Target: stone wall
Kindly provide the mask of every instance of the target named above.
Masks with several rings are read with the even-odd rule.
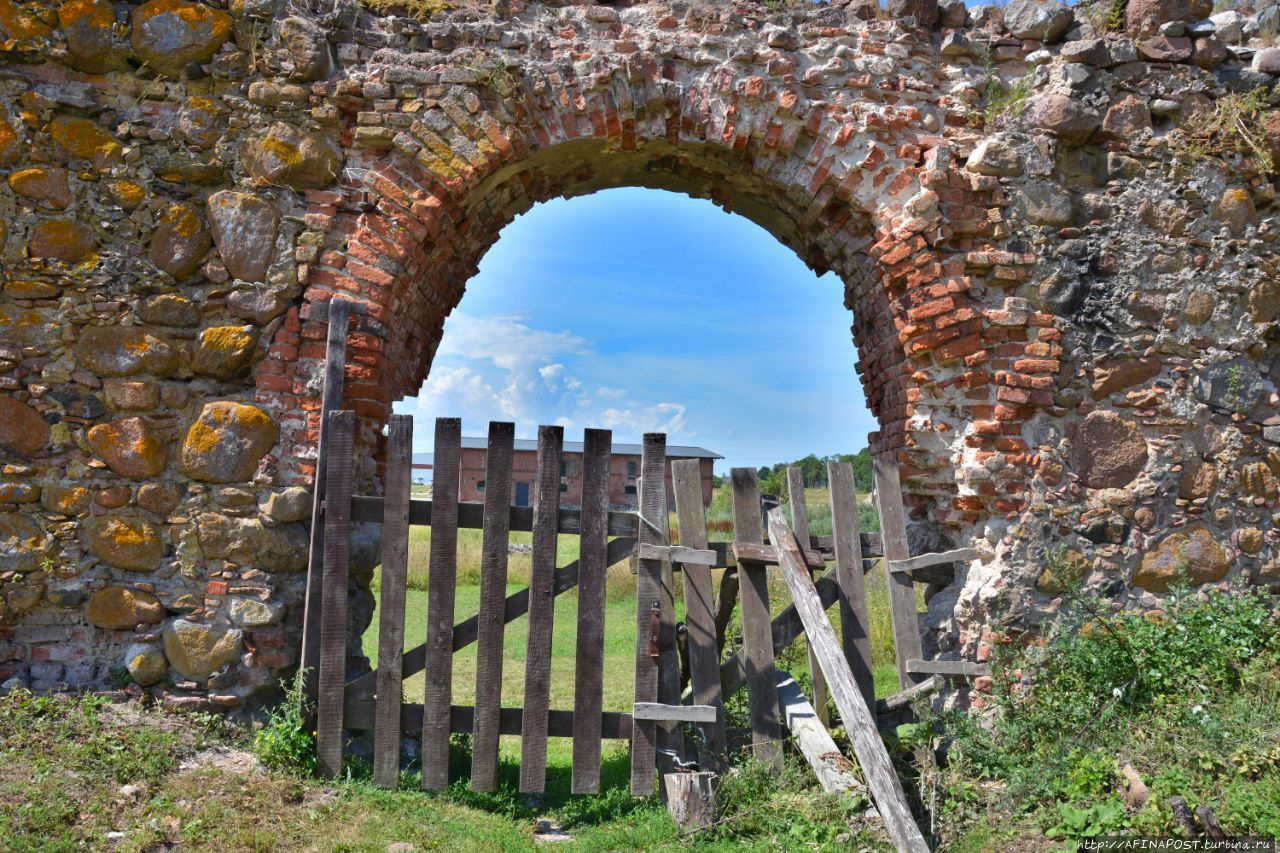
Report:
[[[1186,132],[1248,92],[1269,105],[1280,53],[1270,48],[1280,9],[1214,17],[1203,0],[1130,0],[1125,19],[1026,0],[968,11],[958,0],[895,0],[887,17],[860,3],[777,9],[751,3],[509,3],[496,10],[465,8],[424,20],[371,14],[346,0],[293,5],[237,0],[227,9],[180,0],[1,3],[0,146],[3,289],[0,294],[0,677],[43,688],[106,684],[124,671],[169,703],[232,708],[266,690],[296,661],[327,305],[337,295],[359,305],[349,336],[347,402],[358,414],[361,488],[378,490],[381,431],[393,401],[415,392],[427,374],[446,318],[503,226],[540,201],[627,185],[685,191],[755,220],[818,271],[835,270],[845,282],[862,387],[881,425],[875,448],[899,455],[918,550],[977,540],[984,557],[935,583],[927,621],[934,650],[983,658],[995,627],[1028,630],[1053,613],[1072,576],[1117,606],[1154,607],[1172,583],[1280,583],[1273,518],[1280,454],[1272,353],[1277,305],[1273,184],[1265,161],[1277,137]],[[353,659],[373,602],[364,586],[377,559],[376,528],[359,533],[353,595]],[[1275,128],[1272,114],[1253,112],[1246,127]]]

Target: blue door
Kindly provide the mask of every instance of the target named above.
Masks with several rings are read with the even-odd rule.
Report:
[[[521,482],[517,482],[516,489],[515,506],[525,507],[529,506],[529,483]]]

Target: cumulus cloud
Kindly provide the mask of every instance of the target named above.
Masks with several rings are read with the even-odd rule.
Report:
[[[656,432],[664,432],[670,435],[682,434],[687,438],[693,437],[694,433],[685,431],[686,406],[672,402],[663,402],[650,406],[606,409],[601,415],[603,427],[633,433]]]

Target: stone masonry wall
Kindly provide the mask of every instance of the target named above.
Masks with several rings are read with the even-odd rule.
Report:
[[[428,372],[446,318],[503,226],[541,201],[627,185],[685,191],[755,220],[818,271],[835,270],[844,279],[862,389],[881,425],[874,447],[900,459],[917,551],[976,540],[984,557],[933,579],[927,626],[933,651],[981,660],[999,633],[1032,630],[1060,606],[1065,574],[1118,607],[1155,608],[1171,584],[1280,583],[1274,512],[1280,456],[1273,346],[1280,288],[1275,279],[1274,88],[1280,7],[1213,16],[1206,0],[1130,0],[1124,19],[1030,0],[968,10],[958,0],[894,0],[887,15],[858,2],[774,9],[748,2],[510,3],[447,12],[428,20],[373,14],[347,0],[292,4],[0,0],[0,270],[0,681],[46,689],[130,679],[169,704],[231,708],[268,691],[297,658],[327,305],[337,295],[358,303],[348,340],[347,403],[358,413],[361,488],[378,490],[381,429],[395,400],[416,391]],[[353,665],[373,606],[366,584],[378,557],[377,527],[358,532],[352,589]],[[1251,92],[1246,119],[1265,144],[1242,144],[1240,134],[1187,133]]]

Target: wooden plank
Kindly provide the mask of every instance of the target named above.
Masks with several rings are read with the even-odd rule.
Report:
[[[476,668],[475,715],[472,746],[471,786],[473,790],[489,792],[496,790],[502,682],[505,596],[508,570],[509,508],[512,502],[512,463],[514,424],[506,422],[490,422],[487,453],[485,511],[482,541],[482,556]]]
[[[781,572],[799,612],[811,645],[815,648],[852,746],[868,782],[868,786],[891,838],[898,850],[926,853],[929,849],[913,817],[900,781],[856,683],[806,567],[782,512],[776,509],[770,513],[769,526],[772,540],[779,551]]]
[[[658,697],[658,680],[659,634],[654,625],[654,614],[660,611],[661,564],[659,560],[641,559],[637,571],[636,663],[634,685],[634,702],[656,702]],[[665,544],[660,516],[664,508],[663,493],[665,489],[665,434],[645,433],[641,464],[639,544]],[[633,721],[631,752],[631,788],[633,796],[650,796],[654,791],[656,767],[657,725],[654,721]]]
[[[851,463],[831,461],[827,465],[834,540],[835,574],[841,618],[841,643],[843,652],[874,720],[875,714],[875,695],[864,572],[859,570],[863,563],[858,526],[857,496]]]
[[[670,559],[659,559],[660,574],[659,601],[659,621],[658,702],[673,705],[681,704],[682,685],[675,613],[674,567]],[[657,732],[657,753],[656,765],[660,778],[678,769],[674,758],[687,759],[683,728],[674,722],[659,722]],[[661,492],[662,506],[659,516],[663,543],[670,544],[670,516],[664,462],[663,487]]]
[[[890,454],[878,454],[872,459],[877,501],[884,542],[885,556],[888,561],[903,561],[910,557],[897,464]],[[888,579],[890,606],[900,687],[905,688],[916,682],[906,667],[906,661],[923,658],[918,616],[916,608],[914,582],[908,574],[890,573]]]
[[[632,714],[633,719],[675,722],[714,722],[717,718],[717,709],[709,705],[673,705],[658,703],[634,703]]]
[[[334,299],[328,303],[329,319],[324,376],[319,422],[316,465],[313,481],[313,504],[304,611],[303,641],[300,664],[304,679],[306,693],[314,708],[317,700],[321,613],[323,593],[324,498],[327,473],[328,441],[328,415],[340,407],[344,389],[347,332],[352,303],[346,300]]]
[[[764,565],[776,565],[778,561],[773,546],[769,544],[734,542],[731,549],[734,554],[736,561],[740,562],[744,560]],[[807,550],[804,554],[807,566],[813,569],[825,569],[825,561],[819,552]]]
[[[945,684],[945,679],[940,675],[934,675],[924,681],[884,698],[877,700],[876,705],[877,713],[881,715],[890,714],[909,707],[918,699],[938,691]]]
[[[967,661],[949,660],[933,660],[911,659],[906,662],[907,671],[914,674],[936,674],[950,676],[968,677],[989,676],[992,672],[991,667],[986,664]]]
[[[379,643],[377,677],[377,717],[375,726],[373,780],[375,786],[393,790],[398,786],[401,733],[398,707],[402,704],[402,658],[404,650],[405,603],[408,554],[408,506],[411,490],[411,479],[413,418],[407,415],[391,415],[387,449],[385,514],[382,531],[383,545],[379,615]]]
[[[813,770],[823,790],[828,793],[838,793],[846,791],[864,792],[865,787],[853,772],[853,765],[839,750],[824,722],[789,673],[778,671],[777,676],[777,688],[784,721],[791,732],[795,743]]]
[[[353,476],[353,449],[355,418],[353,411],[336,411],[329,414],[329,457],[326,476],[325,546],[322,607],[318,681],[317,724],[317,771],[323,778],[335,778],[340,774],[342,761],[343,708],[347,633],[347,590],[349,563],[350,529],[349,510]]]
[[[563,426],[541,426],[539,430],[530,580],[529,584],[530,596],[526,659],[523,726],[521,736],[521,756],[519,789],[521,793],[542,793],[545,788],[547,745],[547,716],[550,706],[552,640],[555,595],[553,587],[558,535],[558,512],[560,500],[560,471],[563,442]]]
[[[479,618],[477,614],[452,627],[452,652],[456,652],[477,641]],[[509,624],[528,612],[529,592],[527,587],[507,596],[503,617],[504,624]],[[580,561],[574,561],[566,566],[556,570],[553,581],[555,594],[560,595],[578,585]],[[630,557],[636,546],[635,539],[620,538],[609,541],[606,554],[607,565],[611,566]],[[422,644],[404,653],[403,676],[407,678],[424,670],[428,645]],[[376,682],[374,673],[367,673],[348,684],[347,692],[361,698],[373,697]]]
[[[635,538],[637,534],[637,516],[633,511],[608,511],[608,536]],[[353,521],[380,523],[382,518],[382,497],[358,496],[353,498]],[[458,509],[458,527],[462,529],[483,529],[485,505],[478,503],[461,503]],[[509,511],[509,531],[532,532],[534,507],[510,506]],[[558,532],[562,534],[577,535],[582,531],[581,509],[561,508],[558,512]],[[410,503],[410,524],[416,526],[431,526],[432,500],[417,499]]]
[[[719,673],[720,648],[717,643],[715,615],[710,567],[704,564],[686,563],[684,573],[684,588],[690,679],[694,704],[711,706],[716,712],[709,724],[701,727],[703,738],[699,758],[699,768],[720,773],[728,756]],[[672,463],[673,490],[681,547],[693,550],[707,549],[707,535],[700,462],[696,460],[680,460]]]
[[[910,572],[938,565],[944,565],[957,562],[968,562],[980,558],[980,552],[973,548],[960,548],[942,552],[926,554],[901,560],[888,560],[888,570],[895,573],[904,572]]]
[[[744,560],[739,565],[742,624],[754,756],[776,771],[780,771],[782,759],[779,711],[774,668],[774,651],[766,569],[763,563]],[[763,538],[760,511],[761,503],[756,470],[749,468],[732,468],[731,472],[735,542],[761,545]]]
[[[639,557],[644,558],[664,560],[684,564],[695,564],[710,567],[716,565],[719,556],[715,550],[690,548],[682,545],[662,546],[645,544],[640,546]],[[698,460],[683,460],[696,462]]]
[[[345,704],[345,724],[352,730],[368,730],[374,727],[377,706],[373,700],[348,697]],[[630,713],[604,712],[599,718],[603,739],[627,741],[631,736],[633,723]],[[566,710],[550,710],[548,717],[548,734],[552,737],[573,737],[574,712]],[[453,705],[450,709],[449,726],[452,733],[472,734],[473,730],[474,707]],[[498,714],[500,735],[519,735],[522,730],[522,708],[502,708]],[[404,730],[418,730],[423,722],[423,705],[406,703],[401,706],[401,725]]]
[[[787,470],[788,498],[790,504],[793,528],[798,542],[807,543],[811,540],[808,520],[807,501],[802,471],[798,467],[789,466]],[[826,686],[822,672],[811,647],[808,653],[813,695],[812,703],[823,727],[829,725],[829,718]]]
[[[422,789],[441,790],[448,786],[450,722],[449,713],[452,697],[452,665],[457,559],[457,516],[461,455],[461,420],[456,418],[438,418],[435,422],[433,488],[436,518],[432,528],[429,561],[428,633],[421,664],[414,672],[426,668],[422,725]],[[402,670],[404,678],[411,674],[406,665]]]
[[[575,794],[594,794],[599,792],[601,763],[601,715],[603,704],[603,689],[605,614],[607,599],[607,525],[612,436],[610,430],[586,429],[584,437],[582,511],[582,531],[580,535],[580,548],[575,669],[575,697],[571,791]]]

